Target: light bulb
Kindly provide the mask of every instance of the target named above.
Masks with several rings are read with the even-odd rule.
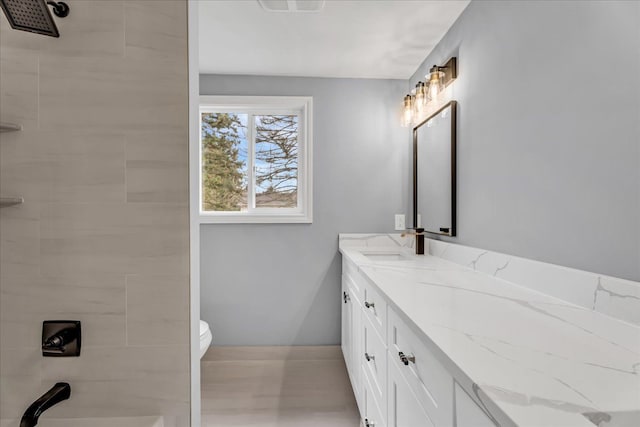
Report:
[[[444,89],[443,79],[445,74],[440,69],[438,66],[434,65],[430,70],[430,74],[427,76],[429,80],[428,92],[431,99],[435,99]]]
[[[407,127],[411,125],[413,121],[414,96],[408,94],[404,98],[403,103],[402,118],[401,123],[403,127]]]
[[[419,81],[415,89],[416,94],[415,95],[415,108],[418,115],[422,113],[428,101],[428,95],[427,88],[424,82]]]

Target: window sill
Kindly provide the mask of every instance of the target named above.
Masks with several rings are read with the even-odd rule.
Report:
[[[276,215],[262,214],[219,215],[209,215],[200,213],[199,218],[199,224],[266,224],[270,223],[279,224],[285,224],[289,223],[294,224],[312,224],[312,215],[300,214],[280,214]]]

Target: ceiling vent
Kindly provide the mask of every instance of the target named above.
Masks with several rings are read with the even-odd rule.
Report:
[[[319,12],[324,8],[325,0],[257,0],[263,9],[270,12]]]

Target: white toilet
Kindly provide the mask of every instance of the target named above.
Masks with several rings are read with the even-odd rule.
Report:
[[[207,322],[200,320],[200,359],[205,354],[210,345],[212,341],[212,334],[209,326]]]

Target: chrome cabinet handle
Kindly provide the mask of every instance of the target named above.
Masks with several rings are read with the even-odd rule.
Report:
[[[366,418],[365,417],[364,423],[365,427],[375,427],[375,424],[371,422]]]
[[[399,352],[399,357],[402,362],[405,366],[409,365],[409,362],[411,362],[415,364],[416,358],[415,360],[415,356],[411,355],[406,355],[402,352]]]
[[[343,291],[343,298],[345,305],[350,299],[349,294],[345,291]]]
[[[374,303],[370,303],[366,301],[365,300],[364,304],[366,308],[372,308],[376,305]]]
[[[371,355],[367,353],[365,353],[365,359],[368,361],[374,360],[375,358],[375,356],[373,355]]]

